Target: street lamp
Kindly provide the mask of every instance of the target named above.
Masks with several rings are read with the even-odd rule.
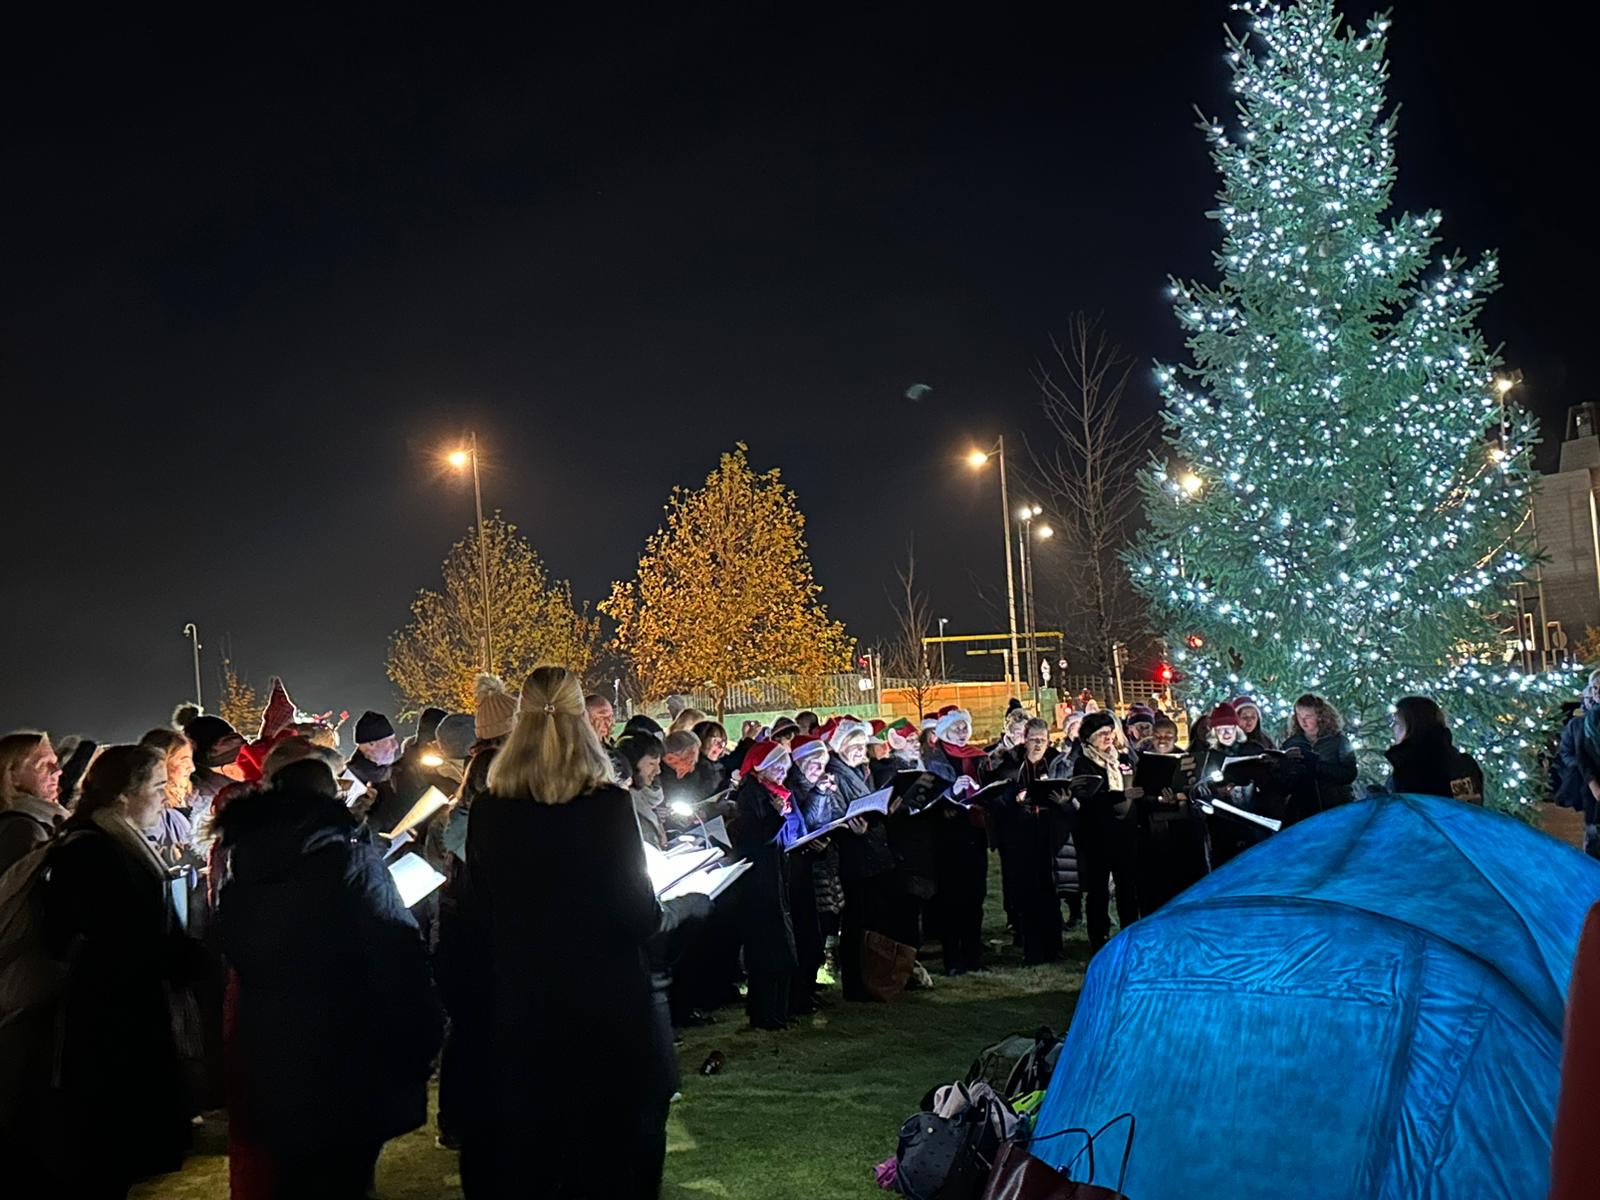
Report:
[[[492,619],[489,588],[488,549],[483,513],[478,445],[475,431],[470,433],[467,447],[456,450],[447,455],[448,464],[459,470],[471,465],[474,493],[476,517],[476,537],[480,553],[480,581],[483,627],[482,642],[482,668],[485,673],[492,672]]]
[[[1005,541],[1010,657],[1007,674],[1008,684],[1018,668],[1018,640],[1011,526],[1011,514],[1009,501],[1004,439],[1001,434],[994,449],[987,452],[975,449],[967,454],[967,462],[973,469],[981,469],[992,457],[998,459],[1003,529]]]
[[[183,634],[192,640],[195,683],[195,706],[203,708],[201,688],[200,651],[201,645],[198,639],[198,629],[194,623],[186,623],[183,629]]]
[[[945,655],[945,644],[943,640],[946,626],[949,622],[949,618],[938,618],[939,634],[940,638],[939,649],[941,683],[948,680]]]
[[[1053,537],[1053,529],[1042,525],[1036,532],[1033,527],[1034,520],[1042,515],[1043,509],[1035,503],[1028,503],[1018,510],[1017,518],[1022,527],[1020,543],[1020,557],[1023,609],[1023,622],[1027,646],[1029,686],[1034,698],[1036,711],[1040,704],[1040,685],[1037,649],[1037,617],[1034,589],[1035,572],[1032,566],[1031,539],[1036,535],[1041,538]]]

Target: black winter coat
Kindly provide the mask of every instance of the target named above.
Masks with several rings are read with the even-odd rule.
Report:
[[[1441,726],[1421,731],[1390,747],[1384,754],[1393,768],[1388,786],[1393,793],[1432,795],[1482,804],[1484,784],[1482,771],[1474,759],[1454,746],[1450,729]]]
[[[296,1156],[384,1141],[425,1123],[426,1085],[442,1031],[421,936],[375,848],[340,800],[311,791],[268,788],[235,798],[216,819],[227,872],[219,894],[218,915],[224,952],[239,978],[234,1042],[248,1127],[269,1149]]]
[[[887,823],[883,818],[872,816],[867,818],[867,831],[859,836],[844,830],[836,840],[839,850],[841,875],[845,880],[865,879],[887,874],[896,868],[896,858],[890,847]],[[831,756],[826,769],[835,781],[840,815],[855,801],[873,792],[867,765],[850,766],[837,756]]]
[[[751,971],[791,972],[797,965],[793,926],[789,909],[788,876],[791,857],[777,840],[785,820],[774,807],[772,794],[754,773],[742,780],[734,794],[737,816],[732,832],[735,856],[751,861],[751,869],[736,884],[745,942],[746,967]]]
[[[1281,747],[1285,752],[1300,751],[1298,760],[1291,759],[1287,765],[1291,781],[1291,797],[1284,824],[1291,824],[1331,807],[1350,802],[1353,797],[1353,786],[1359,772],[1354,749],[1348,737],[1341,732],[1322,735],[1314,743],[1298,729]]]
[[[666,1103],[672,1092],[670,1035],[654,1017],[647,947],[661,925],[661,910],[649,880],[631,799],[624,790],[609,785],[555,802],[483,794],[473,806],[456,933],[464,942],[449,958],[462,977],[452,989],[453,1002],[466,1008],[460,1030],[465,1104],[462,1116],[463,1172],[472,1176],[468,1195],[527,1195],[544,1170],[529,1158],[529,1147],[593,1147],[609,1113],[638,1114]]]
[[[59,1137],[65,1147],[51,1164],[66,1195],[95,1194],[95,1188],[123,1186],[147,1175],[177,1170],[189,1143],[191,1106],[174,1033],[169,991],[188,987],[204,968],[204,955],[178,926],[167,881],[146,861],[87,817],[69,819],[59,836],[70,839],[54,849],[44,890],[43,929],[52,953],[63,956],[74,946],[75,959],[65,998],[59,1102],[45,1115],[53,1127],[41,1132],[47,1148]]]

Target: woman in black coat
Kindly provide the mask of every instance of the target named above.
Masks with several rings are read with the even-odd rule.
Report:
[[[887,820],[875,815],[855,821],[835,839],[839,854],[839,869],[844,898],[839,937],[838,959],[843,997],[849,1001],[871,1001],[865,974],[867,933],[877,933],[899,944],[916,945],[915,915],[895,882],[897,859],[891,847]],[[866,748],[870,725],[846,717],[821,727],[830,752],[826,770],[833,783],[832,800],[835,816],[842,816],[851,803],[873,792]]]
[[[798,963],[795,932],[790,910],[789,873],[791,866],[781,835],[791,814],[796,817],[794,828],[803,827],[794,811],[793,797],[784,782],[793,764],[787,748],[775,741],[756,741],[741,764],[741,781],[734,793],[735,819],[731,832],[735,855],[752,863],[749,872],[737,884],[747,982],[746,1010],[753,1029],[779,1030],[790,1026],[791,991]]]
[[[1473,758],[1455,747],[1443,712],[1437,703],[1427,697],[1409,696],[1396,702],[1393,723],[1395,742],[1385,753],[1392,767],[1387,789],[1392,793],[1431,795],[1482,804],[1484,787],[1482,770]]]
[[[1026,964],[1033,965],[1059,960],[1062,950],[1062,918],[1055,877],[1056,854],[1070,838],[1077,812],[1069,805],[1058,807],[1037,788],[1034,795],[1027,793],[1031,783],[1049,778],[1059,754],[1049,745],[1049,725],[1036,717],[1025,724],[1022,743],[1000,754],[991,762],[991,777],[1016,783],[1016,789],[1002,789],[1002,797],[989,805],[988,811],[995,826],[996,842],[1006,848],[1013,877],[1014,912]]]
[[[229,1119],[272,1157],[272,1194],[288,1199],[307,1196],[359,1198],[367,1193],[383,1143],[426,1122],[427,1082],[441,1038],[441,1014],[434,997],[424,943],[413,916],[404,906],[378,850],[340,797],[336,775],[341,765],[336,754],[297,738],[274,747],[265,764],[268,784],[234,799],[214,822],[226,875],[219,889],[218,913],[223,949],[238,979],[236,1015],[230,1033],[230,1059],[238,1073]]]
[[[981,808],[967,810],[943,805],[940,811],[924,819],[937,821],[936,843],[937,873],[933,915],[943,947],[946,975],[957,976],[983,967],[982,923],[988,872],[988,837],[984,813]],[[947,794],[962,800],[983,783],[986,755],[982,748],[968,744],[972,731],[970,712],[953,708],[940,715],[934,730],[934,741],[924,756],[926,770],[948,783]]]
[[[469,1199],[540,1196],[641,1198],[658,1196],[665,1149],[665,1125],[672,1089],[670,1036],[654,1018],[647,948],[661,921],[630,797],[611,783],[610,761],[586,718],[578,677],[561,667],[539,667],[523,685],[518,722],[490,770],[490,792],[477,799],[469,831],[460,914],[466,944],[455,960],[464,976],[453,990],[470,1010],[461,1027],[466,1076],[460,1125],[462,1185]]]
[[[29,1190],[30,1165],[8,1161],[7,1172],[18,1196],[35,1194],[95,1198],[125,1196],[134,1180],[179,1169],[189,1142],[191,1107],[175,1029],[172,999],[205,969],[199,946],[182,932],[174,911],[167,867],[142,833],[157,819],[165,802],[165,757],[153,747],[121,745],[108,748],[88,771],[73,818],[63,828],[49,860],[50,877],[44,886],[43,931],[53,954],[74,959],[61,1012],[63,1023],[53,1051],[59,1055],[59,1087],[47,1112],[41,1104],[35,1147],[41,1154],[47,1187]],[[199,1052],[198,1041],[184,1052]]]
[[[1138,887],[1138,827],[1136,802],[1142,793],[1131,785],[1132,758],[1114,745],[1115,718],[1107,712],[1088,713],[1080,727],[1081,752],[1074,766],[1073,778],[1093,777],[1101,781],[1101,786],[1080,798],[1076,836],[1080,879],[1083,887],[1088,938],[1092,951],[1100,948],[1110,935],[1109,905],[1111,884],[1114,879],[1119,926],[1125,928],[1141,915]]]

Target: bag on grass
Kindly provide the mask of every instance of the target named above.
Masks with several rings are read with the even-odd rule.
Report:
[[[1009,1099],[1047,1089],[1062,1050],[1063,1040],[1047,1027],[1041,1027],[1035,1036],[1032,1045],[1015,1064],[1000,1093]]]
[[[910,1200],[978,1200],[989,1176],[990,1167],[1003,1144],[1018,1133],[1020,1121],[997,1094],[984,1083],[967,1086],[958,1082],[936,1090],[930,1109],[907,1119],[901,1128],[896,1159],[895,1188]]]
[[[984,1049],[966,1074],[968,1084],[983,1081],[1007,1098],[1046,1088],[1060,1052],[1061,1039],[1048,1027],[1040,1027],[1033,1035],[1013,1034]]]
[[[1068,1129],[1045,1135],[1007,1140],[996,1157],[980,1200],[1128,1200],[1122,1190],[1133,1141],[1135,1119],[1130,1112],[1114,1118],[1093,1133],[1081,1128]],[[1078,1161],[1087,1154],[1087,1173],[1090,1180],[1095,1178],[1094,1152],[1095,1140],[1124,1118],[1128,1121],[1128,1132],[1116,1188],[1073,1180],[1071,1175]],[[1070,1134],[1082,1134],[1086,1144],[1062,1171],[1035,1158],[1029,1151],[1029,1145]]]
[[[904,991],[916,965],[917,948],[897,942],[881,933],[867,931],[864,935],[862,973],[864,990],[871,999],[883,1002],[891,1001]]]

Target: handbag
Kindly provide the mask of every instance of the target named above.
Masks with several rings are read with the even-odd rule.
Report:
[[[1045,1135],[1007,1140],[996,1157],[980,1200],[1128,1200],[1122,1190],[1133,1141],[1135,1120],[1132,1113],[1123,1113],[1092,1133],[1082,1128],[1072,1128]],[[1125,1117],[1130,1124],[1116,1189],[1093,1183],[1074,1181],[1068,1173],[1080,1157],[1087,1153],[1090,1179],[1094,1177],[1094,1140]],[[1066,1135],[1079,1132],[1087,1139],[1084,1148],[1061,1171],[1032,1156],[1027,1147],[1032,1143]]]
[[[897,942],[881,933],[868,931],[864,934],[862,962],[863,989],[871,999],[883,1002],[891,1001],[903,992],[910,977],[917,958],[917,948]]]

